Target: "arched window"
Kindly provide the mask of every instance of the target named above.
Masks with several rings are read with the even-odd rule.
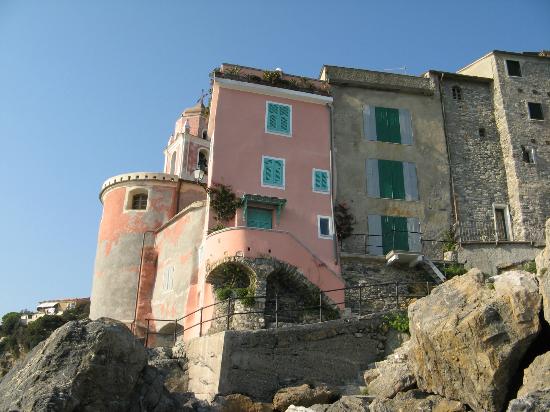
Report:
[[[176,172],[175,168],[176,166],[176,153],[178,152],[173,152],[171,158],[170,168],[169,173],[171,174],[175,174]]]
[[[147,193],[137,193],[139,194],[134,194],[132,198],[132,203],[131,208],[134,210],[145,210],[147,207],[148,196]]]
[[[452,96],[454,100],[462,100],[462,91],[460,87],[455,85],[455,86],[452,87]]]
[[[208,169],[208,151],[204,149],[200,149],[198,155],[197,168],[207,173]]]

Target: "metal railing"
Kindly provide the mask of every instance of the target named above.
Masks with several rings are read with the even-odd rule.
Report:
[[[265,328],[273,327],[278,328],[283,324],[300,324],[315,323],[340,318],[342,305],[346,316],[360,316],[394,310],[405,310],[411,300],[428,295],[434,286],[434,282],[386,282],[368,284],[329,290],[319,291],[317,299],[304,302],[303,297],[274,294],[270,296],[264,295],[243,298],[231,297],[225,300],[201,307],[177,319],[163,319],[147,318],[145,328],[145,346],[149,345],[151,337],[161,337],[174,344],[179,337],[183,337],[189,330],[198,328],[198,336],[202,336],[207,323],[211,332],[226,330],[237,330]],[[328,292],[343,292],[344,300],[340,302],[329,302],[325,296]],[[244,300],[255,302],[249,307],[243,305]],[[211,317],[206,318],[211,311]]]
[[[484,243],[515,242],[527,242],[535,244],[545,243],[544,229],[525,228],[524,233],[524,237],[520,239],[513,238],[511,233],[509,233],[509,228],[502,224],[495,224],[494,220],[481,221],[470,220],[461,222],[457,225],[456,236],[457,241],[461,243],[474,242]]]

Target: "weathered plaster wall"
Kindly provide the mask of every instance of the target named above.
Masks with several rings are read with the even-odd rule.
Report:
[[[542,248],[538,248],[526,243],[505,243],[497,245],[488,243],[483,244],[472,244],[464,245],[458,249],[458,258],[459,262],[464,263],[465,269],[477,268],[486,274],[497,275],[500,268],[506,267],[533,260],[540,252]]]
[[[118,183],[108,188],[102,193],[103,213],[100,224],[91,298],[90,318],[110,317],[129,324],[134,320],[136,297],[144,237],[145,232],[155,230],[172,216],[175,182],[167,182],[144,180],[130,181],[126,183]],[[127,209],[127,193],[135,189],[148,190],[148,203],[147,210],[135,210]]]
[[[163,229],[157,234],[155,243],[158,256],[157,267],[151,300],[152,313],[148,316],[159,319],[175,319],[183,316],[189,311],[195,310],[197,307],[189,307],[186,311],[189,289],[192,284],[196,285],[198,278],[198,251],[203,235],[205,208],[205,202],[197,202],[190,205],[180,213],[171,224]],[[154,325],[160,328],[165,325]],[[171,282],[166,278],[171,277]],[[196,299],[192,299],[196,304]]]
[[[350,84],[342,85],[339,81],[331,86],[334,99],[334,130],[337,200],[348,203],[356,219],[354,233],[368,233],[367,222],[367,214],[393,215],[419,218],[424,238],[433,239],[441,237],[442,232],[448,229],[450,224],[451,206],[449,185],[450,178],[439,98],[429,80],[410,76],[386,75],[380,74],[374,78],[371,72],[366,71],[364,76],[355,76]],[[367,196],[367,181],[366,162],[368,158],[415,162],[417,170],[419,201],[410,201],[374,198]],[[408,109],[411,113],[414,137],[412,145],[398,144],[366,140],[364,132],[363,108],[367,105]],[[338,80],[341,76],[350,74],[337,72]],[[396,90],[379,90],[383,88]]]
[[[361,384],[361,374],[370,363],[381,359],[384,353],[387,329],[383,326],[380,316],[371,319],[344,321],[333,321],[303,326],[253,331],[229,331],[194,339],[189,342],[187,349],[189,365],[189,390],[194,392],[198,398],[210,399],[216,394],[242,393],[261,401],[270,402],[275,392],[282,387],[310,383],[325,383],[336,386],[348,384]]]

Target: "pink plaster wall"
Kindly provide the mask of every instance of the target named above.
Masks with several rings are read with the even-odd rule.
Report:
[[[212,163],[209,172],[209,184],[220,183],[231,185],[239,197],[246,193],[280,197],[288,200],[282,213],[279,226],[273,219],[274,229],[288,231],[300,240],[332,270],[339,273],[339,267],[335,264],[334,245],[332,240],[318,238],[317,215],[332,216],[332,211],[330,195],[314,193],[312,189],[312,172],[313,168],[330,170],[330,121],[329,110],[325,105],[305,102],[222,88],[215,83],[212,102],[215,124],[211,118],[210,133],[214,135]],[[266,100],[292,105],[292,137],[287,137],[266,133],[265,128]],[[262,155],[285,159],[285,190],[261,187],[261,173]],[[239,210],[237,218],[237,226],[246,225]]]

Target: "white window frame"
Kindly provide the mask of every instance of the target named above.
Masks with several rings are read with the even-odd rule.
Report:
[[[270,134],[282,136],[289,138],[292,137],[293,128],[292,126],[293,114],[292,105],[287,104],[273,101],[266,101],[265,110],[264,129],[266,134]],[[289,114],[290,112],[289,119],[289,133],[287,134],[270,131],[268,129],[268,107],[270,103],[273,104],[290,107],[289,108]]]
[[[150,188],[142,186],[132,186],[126,188],[126,191],[124,205],[124,209],[123,213],[131,212],[136,213],[145,212],[149,210],[150,204],[151,192]],[[132,207],[133,199],[134,195],[138,195],[139,194],[147,194],[147,204],[146,209],[133,209]]]
[[[495,234],[498,233],[497,228],[496,209],[504,210],[505,223],[506,229],[509,238],[505,241],[513,241],[513,234],[512,230],[511,219],[509,211],[509,206],[506,204],[497,203],[493,203],[493,218]]]
[[[325,194],[330,194],[331,186],[331,177],[329,171],[325,169],[319,169],[313,168],[312,173],[312,191],[316,193]],[[325,172],[327,175],[327,191],[323,191],[317,190],[315,188],[315,173],[317,172]]]
[[[526,107],[529,120],[532,121],[542,122],[545,121],[543,106],[542,102],[540,102],[526,101]],[[541,106],[541,110],[543,117],[542,119],[538,119],[534,118],[531,117],[531,113],[529,107],[529,103],[535,104],[539,104]]]
[[[286,186],[286,160],[283,158],[279,158],[271,156],[262,155],[261,166],[261,170],[260,179],[261,187],[272,188],[281,190],[285,190]],[[282,186],[277,186],[266,184],[265,185],[263,180],[264,170],[264,159],[278,160],[282,160],[283,164]]]
[[[333,221],[331,216],[317,215],[317,219],[318,237],[321,239],[333,239],[334,232],[333,227]],[[321,228],[320,223],[321,219],[328,219],[329,227],[329,235],[325,235],[321,234]]]

